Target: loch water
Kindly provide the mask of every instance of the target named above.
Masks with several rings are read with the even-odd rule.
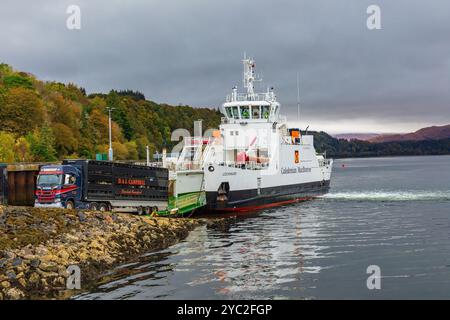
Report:
[[[450,298],[450,156],[424,156],[335,160],[330,192],[325,196],[309,201],[252,213],[238,218],[225,229],[198,227],[183,241],[167,249],[144,255],[132,263],[120,266],[104,275],[95,288],[76,297],[78,299],[354,299],[407,299]],[[367,268],[374,265],[380,268],[380,289],[369,289]]]

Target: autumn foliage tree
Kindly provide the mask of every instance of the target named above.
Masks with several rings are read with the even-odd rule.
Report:
[[[0,122],[3,131],[6,131],[16,133],[23,135],[34,129],[42,123],[45,113],[42,100],[38,96],[33,90],[27,88],[15,87],[3,91],[0,107]]]

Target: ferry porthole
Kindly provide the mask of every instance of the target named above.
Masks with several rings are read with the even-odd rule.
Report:
[[[214,166],[209,166],[208,169],[211,173],[212,172],[215,170]]]

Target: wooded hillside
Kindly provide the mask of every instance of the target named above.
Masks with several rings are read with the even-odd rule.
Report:
[[[87,95],[84,89],[72,84],[40,81],[30,74],[13,70],[8,64],[0,64],[0,162],[33,161],[52,161],[65,158],[95,158],[95,153],[108,153],[108,120],[107,107],[114,107],[112,131],[115,159],[146,159],[145,145],[150,145],[151,154],[165,146],[169,148],[176,143],[170,140],[171,132],[179,127],[193,131],[193,121],[203,119],[203,129],[219,127],[220,113],[216,110],[205,108],[194,108],[187,106],[171,106],[146,100],[142,93],[129,90]]]

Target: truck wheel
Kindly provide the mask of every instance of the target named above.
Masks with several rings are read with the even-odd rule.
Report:
[[[70,200],[66,202],[65,208],[71,210],[75,208],[74,203],[72,200]]]
[[[146,215],[150,215],[152,212],[152,208],[150,207],[146,207],[145,209],[145,213]]]
[[[157,213],[158,212],[158,208],[159,207],[155,206],[153,207],[152,208],[152,212]]]
[[[137,209],[137,213],[140,217],[144,212],[144,208],[142,207],[138,207]]]
[[[89,208],[89,209],[93,211],[97,211],[99,206],[98,205],[96,202],[92,202],[94,203],[90,203]]]
[[[109,211],[109,208],[108,204],[104,203],[101,203],[99,206],[99,210],[103,212]]]

